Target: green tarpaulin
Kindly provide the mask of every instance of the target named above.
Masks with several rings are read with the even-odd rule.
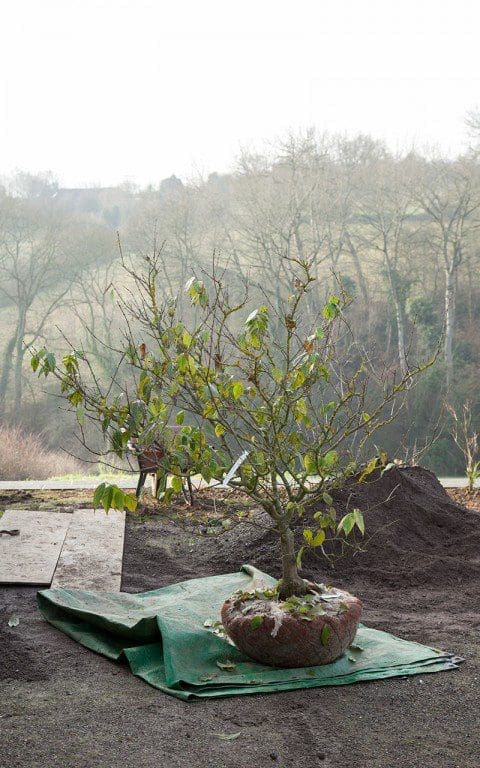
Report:
[[[455,668],[459,659],[449,654],[395,637],[387,633],[360,626],[353,648],[332,664],[308,668],[280,669],[265,666],[250,660],[226,640],[215,633],[212,624],[219,619],[220,608],[224,600],[238,589],[248,590],[254,579],[262,578],[266,584],[273,584],[275,580],[248,565],[236,573],[186,581],[156,590],[133,595],[125,593],[105,594],[58,588],[38,592],[39,607],[46,620],[86,647],[116,661],[126,660],[134,674],[163,691],[183,700],[240,694],[270,692],[335,685],[392,677],[439,671]]]

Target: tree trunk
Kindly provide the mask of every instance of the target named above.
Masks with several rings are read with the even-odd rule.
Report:
[[[15,347],[14,387],[14,410],[16,414],[20,411],[23,391],[23,361],[25,349],[24,348],[24,339],[26,324],[26,311],[22,310],[19,318]]]
[[[8,342],[4,354],[2,370],[0,378],[0,416],[3,416],[5,408],[5,403],[11,371],[13,366],[12,363],[12,357],[16,343],[17,337],[17,332],[15,332]]]
[[[396,294],[394,296],[395,313],[396,317],[397,333],[398,353],[401,373],[403,378],[407,374],[408,370],[406,357],[405,344],[405,319],[403,307]]]
[[[401,286],[398,285],[400,279],[397,271],[391,264],[385,253],[385,265],[388,273],[388,277],[394,306],[397,332],[397,341],[399,365],[402,377],[405,377],[408,371],[406,355],[405,339],[406,335],[405,330],[405,315],[404,302],[402,296],[403,292]]]
[[[455,316],[455,270],[453,265],[449,265],[445,271],[445,344],[444,353],[446,376],[446,385],[448,391],[451,386],[453,378],[453,340]]]
[[[280,529],[280,541],[282,557],[282,581],[280,586],[279,595],[281,599],[287,599],[294,595],[301,596],[307,593],[308,589],[306,584],[303,579],[299,576],[296,561],[294,535],[291,529],[287,527],[288,528]]]

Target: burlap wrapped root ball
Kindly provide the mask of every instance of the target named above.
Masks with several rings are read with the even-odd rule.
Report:
[[[362,611],[362,604],[360,600],[347,592],[323,588],[323,593],[312,608],[306,608],[303,602],[298,609],[288,601],[282,603],[277,600],[254,596],[234,595],[223,604],[221,612],[222,623],[227,634],[239,649],[252,659],[265,664],[283,668],[315,666],[327,664],[342,656],[354,640]]]

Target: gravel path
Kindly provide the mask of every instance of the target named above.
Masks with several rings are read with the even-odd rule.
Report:
[[[31,480],[13,481],[6,480],[0,482],[0,490],[71,490],[94,489],[99,485],[100,479],[89,480],[77,479],[72,480],[55,480],[35,481]],[[447,477],[439,478],[440,483],[446,488],[465,488],[467,483],[466,478]],[[135,489],[138,477],[136,474],[130,477],[121,477],[115,481],[115,484],[122,489]],[[480,488],[480,480],[475,483],[475,488]]]

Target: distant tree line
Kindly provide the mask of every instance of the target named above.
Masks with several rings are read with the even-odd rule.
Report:
[[[0,419],[45,430],[53,444],[64,439],[62,420],[31,388],[32,381],[26,365],[29,350],[46,342],[65,348],[61,333],[93,355],[98,376],[111,374],[108,352],[122,333],[122,301],[131,301],[128,272],[121,271],[121,261],[132,270],[139,255],[160,254],[157,287],[163,298],[176,295],[191,274],[209,268],[213,257],[223,268],[233,295],[242,281],[247,281],[253,299],[266,295],[277,305],[294,290],[286,257],[297,256],[311,263],[316,287],[309,295],[310,311],[317,311],[338,282],[353,299],[348,313],[359,343],[370,349],[374,339],[377,356],[402,378],[410,361],[439,356],[413,392],[400,419],[384,432],[382,445],[391,455],[415,460],[426,446],[422,461],[441,473],[462,471],[462,456],[450,434],[448,403],[457,408],[469,401],[473,427],[479,432],[480,400],[477,390],[477,374],[480,361],[480,282],[479,277],[480,171],[478,146],[453,159],[414,153],[394,155],[381,143],[363,135],[353,138],[317,136],[313,131],[280,140],[263,152],[243,151],[231,173],[200,178],[184,183],[174,176],[155,187],[61,190],[50,175],[20,174],[0,182]]]

